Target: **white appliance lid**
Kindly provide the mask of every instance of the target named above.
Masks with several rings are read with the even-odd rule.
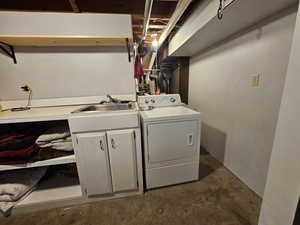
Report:
[[[151,110],[147,111],[141,111],[140,113],[143,120],[146,121],[162,120],[171,119],[183,119],[181,118],[188,119],[200,119],[200,112],[198,112],[187,107],[183,106],[175,106],[173,107],[163,107],[155,108]]]

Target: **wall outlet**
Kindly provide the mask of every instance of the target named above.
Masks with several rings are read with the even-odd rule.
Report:
[[[22,86],[20,87],[22,91],[26,92],[30,92],[31,90],[31,88],[27,85]]]
[[[261,74],[259,73],[252,75],[251,78],[251,86],[254,87],[259,87],[260,85]]]

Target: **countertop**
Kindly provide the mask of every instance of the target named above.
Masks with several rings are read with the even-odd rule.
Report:
[[[50,121],[55,120],[66,120],[70,114],[72,112],[82,107],[82,105],[78,105],[74,106],[61,106],[45,107],[31,108],[30,110],[22,111],[16,111],[14,112],[10,111],[0,112],[0,124],[14,123],[27,122]]]

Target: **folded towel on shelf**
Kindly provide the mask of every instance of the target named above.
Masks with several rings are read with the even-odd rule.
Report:
[[[72,141],[71,137],[68,137],[64,139],[57,139],[47,143],[43,143],[39,144],[39,147],[42,148],[51,148],[55,150],[69,151],[73,151],[73,148]]]
[[[22,169],[18,170],[4,171],[0,172],[0,211],[5,215],[10,212],[10,211],[19,201],[23,199],[30,193],[31,193],[41,179],[45,174],[47,170],[47,167],[40,167],[38,168]]]
[[[40,135],[36,141],[36,142],[39,146],[59,139],[64,139],[68,137],[70,137],[70,132],[67,126],[62,126],[58,127],[53,127],[47,130],[44,134]]]
[[[73,148],[71,136],[70,132],[67,126],[63,126],[59,127],[54,127],[49,129],[36,140],[37,145],[41,148],[51,148],[55,150],[69,151],[73,151]]]

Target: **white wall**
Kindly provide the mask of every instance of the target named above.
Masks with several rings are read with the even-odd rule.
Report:
[[[300,69],[300,65],[299,61],[300,57],[300,15],[298,12],[297,20],[290,59],[280,110],[279,116],[270,164],[268,175],[267,183],[264,195],[259,225],[292,225],[296,209],[300,194],[300,165],[299,161],[300,157],[300,124],[299,120],[300,110],[300,97],[299,93],[300,87],[300,78],[299,73]]]
[[[44,99],[97,96],[103,96],[107,94],[120,95],[135,95],[135,90],[133,74],[133,62],[129,63],[126,46],[122,47],[45,47],[41,48],[35,47],[16,47],[17,64],[14,64],[11,59],[0,52],[0,101],[15,100],[25,99],[28,96],[20,91],[20,86],[27,84],[33,89],[33,100]],[[87,14],[57,13],[22,13],[0,12],[0,35],[16,34],[23,35],[27,34],[36,35],[66,35],[109,36],[132,36],[131,27],[131,19],[130,15]]]
[[[129,15],[112,14],[78,13],[59,13],[15,12],[0,12],[0,35],[72,35],[95,36],[132,36],[131,27],[131,16]]]
[[[246,184],[261,196],[264,190],[271,151],[285,77],[288,61],[295,19],[295,14],[291,14],[265,25],[261,25],[256,29],[211,50],[202,55],[192,57],[190,62],[189,103],[203,113],[202,145],[213,155],[222,162]],[[260,88],[253,88],[250,82],[251,74],[261,73],[262,78]]]
[[[105,95],[109,93],[117,95],[134,94],[133,65],[129,63],[127,53],[125,49],[99,48],[75,48],[17,48],[16,55],[18,63],[14,65],[10,58],[0,54],[0,98],[3,100],[15,100],[27,98],[20,90],[20,86],[27,84],[33,89],[33,98],[37,99],[69,97],[98,96]]]

